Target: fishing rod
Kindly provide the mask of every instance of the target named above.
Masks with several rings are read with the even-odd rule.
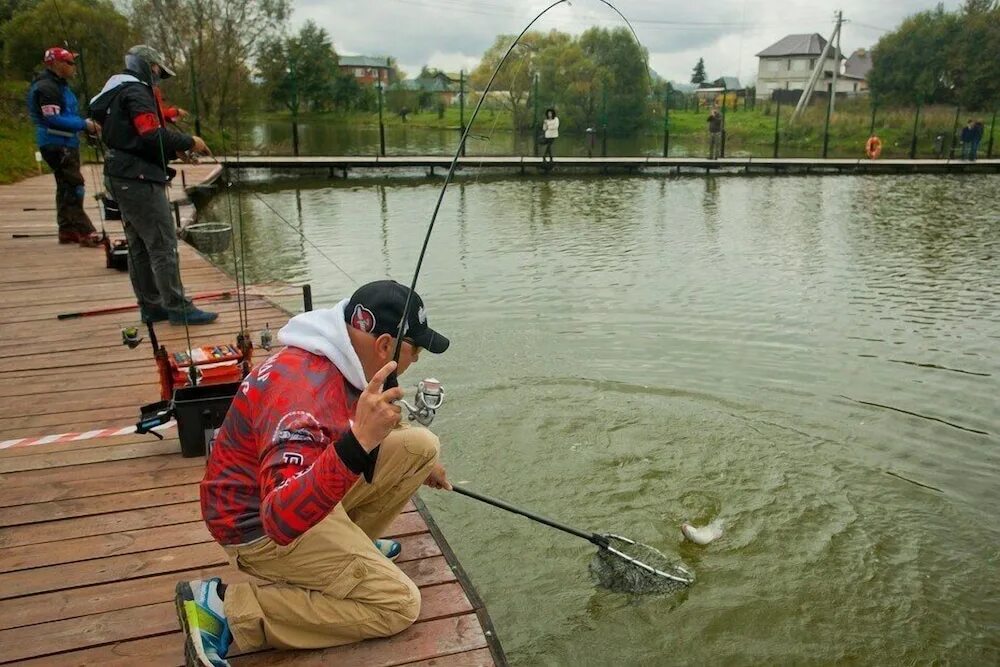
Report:
[[[504,64],[522,38],[541,17],[560,4],[569,3],[569,0],[556,0],[541,11],[527,24],[513,41],[493,71],[465,128],[451,162],[437,199],[418,258],[416,266],[398,326],[393,356],[398,365],[409,311],[426,252],[447,187],[452,181],[464,146],[474,122],[486,99],[489,91]],[[616,7],[607,0],[597,0],[612,9],[628,26],[637,44],[641,47],[641,43],[631,23]],[[397,375],[395,371],[386,378],[384,388],[392,388],[398,386]],[[646,78],[650,78],[648,63],[644,61]]]

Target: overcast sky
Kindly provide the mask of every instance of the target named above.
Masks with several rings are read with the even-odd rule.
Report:
[[[905,16],[937,6],[939,0],[846,0],[835,5],[811,0],[728,0],[700,1],[682,0],[620,0],[612,3],[633,23],[639,38],[650,54],[650,65],[661,77],[686,83],[698,58],[703,56],[709,77],[739,76],[745,84],[756,77],[757,61],[754,55],[787,34],[817,32],[828,38],[834,27],[834,12],[841,8],[847,21],[842,31],[842,50],[848,55],[856,48],[873,46],[885,30],[895,28]],[[293,26],[297,27],[310,18],[328,31],[339,54],[393,55],[409,76],[415,75],[423,64],[451,71],[474,66],[499,33],[517,34],[548,3],[531,0],[367,0],[358,3],[346,0],[294,0]],[[592,26],[614,27],[623,24],[616,14],[598,0],[572,0],[551,10],[535,26],[544,32],[552,29],[577,34]],[[958,0],[944,0],[945,9],[954,9],[962,3]]]

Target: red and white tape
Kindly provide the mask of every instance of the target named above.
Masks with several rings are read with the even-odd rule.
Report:
[[[100,429],[79,433],[67,433],[27,438],[23,438],[0,441],[0,450],[11,448],[17,448],[38,445],[76,441],[132,434],[135,434],[135,425],[125,427]],[[153,429],[157,431],[172,428],[177,424],[174,420]]]

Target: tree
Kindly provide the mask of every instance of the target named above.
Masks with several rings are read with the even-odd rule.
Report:
[[[8,77],[28,80],[41,66],[42,57],[46,48],[68,44],[70,49],[82,53],[82,67],[73,86],[83,97],[95,94],[108,76],[122,67],[124,53],[130,45],[131,34],[126,17],[118,12],[110,0],[44,0],[36,3],[23,3],[1,31],[4,47],[5,72]]]
[[[245,101],[254,99],[248,94],[253,88],[250,75],[250,65],[262,44],[279,34],[290,14],[290,0],[132,0],[132,22],[143,41],[157,46],[173,63],[179,74],[194,71],[194,76],[180,76],[173,84],[184,97],[191,97],[191,87],[196,86],[201,115],[215,119],[220,128],[228,125]]]
[[[922,12],[909,17],[894,31],[883,36],[873,50],[873,67],[869,77],[872,94],[881,101],[909,104],[916,102],[937,103],[955,103],[969,109],[984,109],[996,104],[1000,98],[1000,81],[997,76],[996,62],[1000,62],[1000,4],[993,0],[969,0],[957,12],[946,12],[940,4],[935,10]]]
[[[262,89],[272,104],[286,107],[294,114],[298,113],[303,102],[311,110],[324,110],[333,100],[336,80],[339,74],[337,57],[328,34],[310,19],[300,30],[297,36],[270,40],[262,44],[256,65],[262,81]]]
[[[535,71],[534,60],[545,37],[540,32],[527,32],[514,48],[509,58],[499,71],[490,91],[499,94],[505,106],[511,110],[514,127],[519,130],[530,126],[527,110],[527,102]],[[478,66],[470,75],[470,83],[479,90],[483,90],[514,38],[514,35],[499,35],[492,46],[485,52]]]
[[[699,58],[697,63],[693,70],[691,79],[691,83],[696,84],[703,84],[707,79],[707,75],[703,58]]]
[[[579,44],[583,52],[593,64],[592,74],[600,79],[601,103],[603,108],[605,95],[607,99],[607,119],[610,131],[614,133],[626,133],[638,129],[643,122],[650,94],[650,76],[648,66],[648,53],[635,40],[630,30],[623,28],[609,30],[601,28],[590,28],[579,37]]]

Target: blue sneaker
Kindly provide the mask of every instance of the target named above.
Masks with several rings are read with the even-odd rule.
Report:
[[[392,561],[395,561],[401,553],[401,545],[398,541],[390,539],[376,539],[374,542],[375,547],[387,558]]]
[[[154,305],[140,308],[141,321],[144,323],[150,322],[154,323],[169,320],[169,314],[167,310],[161,306]]]
[[[169,320],[172,325],[194,325],[209,324],[217,319],[218,314],[213,312],[205,311],[199,309],[193,305],[189,305],[185,310],[169,312]]]
[[[232,640],[232,636],[224,611],[223,602],[218,593],[218,585],[222,582],[218,577],[205,581],[197,580],[186,582],[179,582],[176,587],[175,604],[181,628],[186,635],[185,652],[187,667],[230,667],[225,658]]]

